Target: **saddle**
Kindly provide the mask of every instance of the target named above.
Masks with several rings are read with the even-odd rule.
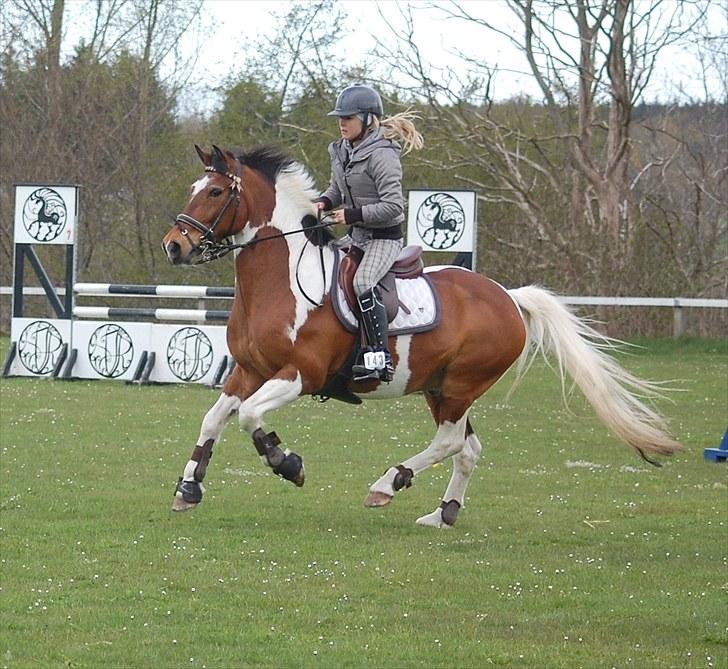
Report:
[[[403,249],[389,272],[379,284],[380,290],[390,325],[389,336],[411,335],[431,330],[439,325],[440,317],[439,299],[424,268],[421,246],[408,246]],[[359,332],[358,320],[361,314],[353,288],[353,277],[363,256],[363,251],[352,246],[343,257],[336,251],[331,293],[333,310],[343,327],[353,335]],[[323,401],[333,398],[348,403],[359,404],[362,400],[351,391],[352,367],[357,359],[361,344],[359,337],[355,337],[353,346],[344,364],[326,383],[322,388],[311,394]]]
[[[398,299],[396,279],[412,279],[422,276],[424,267],[422,256],[422,247],[412,245],[404,247],[388,272],[378,285],[382,299],[386,309],[387,317],[389,324],[393,321],[401,308],[408,314],[410,313],[408,307]],[[353,279],[357,269],[363,257],[363,251],[357,247],[351,246],[339,264],[338,277],[338,283],[343,292],[350,309],[358,319],[360,312],[358,302],[353,287]]]

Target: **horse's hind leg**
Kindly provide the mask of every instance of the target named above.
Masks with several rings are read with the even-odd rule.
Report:
[[[400,464],[387,470],[384,475],[372,485],[364,504],[370,507],[384,506],[390,502],[396,491],[410,486],[415,475],[429,467],[461,452],[465,446],[465,435],[468,405],[462,403],[444,402],[429,395],[425,396],[438,425],[438,429],[434,439],[425,450]]]
[[[469,419],[466,424],[466,435],[464,448],[458,453],[453,456],[453,472],[441,504],[431,513],[421,517],[417,520],[417,524],[439,528],[453,526],[456,520],[458,513],[464,502],[465,493],[469,482],[482,450],[482,446],[471,425]]]
[[[214,444],[219,438],[225,425],[229,419],[240,407],[241,401],[237,395],[230,395],[223,392],[205,416],[203,420],[199,437],[196,445],[175,490],[175,496],[172,509],[176,511],[186,511],[200,503],[204,490],[202,484],[208,464],[212,456],[212,449]]]

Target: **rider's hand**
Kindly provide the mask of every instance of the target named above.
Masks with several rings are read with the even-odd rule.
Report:
[[[339,209],[334,211],[332,215],[335,223],[340,224],[345,224],[346,222],[345,217],[345,213],[344,209]]]
[[[313,201],[313,203],[318,211],[329,210],[333,208],[332,203],[327,197],[322,196]]]

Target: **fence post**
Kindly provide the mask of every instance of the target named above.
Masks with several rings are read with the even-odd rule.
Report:
[[[680,298],[675,298],[674,302],[673,317],[673,338],[677,339],[684,335],[685,330],[684,311],[679,299]]]

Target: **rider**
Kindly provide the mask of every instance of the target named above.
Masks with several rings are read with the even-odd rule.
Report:
[[[353,245],[364,253],[354,277],[353,287],[361,310],[360,327],[366,346],[358,364],[353,367],[354,381],[373,380],[391,381],[394,371],[390,353],[387,348],[387,316],[377,285],[390,269],[402,247],[404,204],[400,155],[423,146],[423,139],[413,123],[414,114],[407,111],[384,119],[382,99],[377,91],[367,85],[355,84],[344,89],[338,96],[335,107],[328,115],[337,117],[341,138],[328,146],[331,162],[331,178],[329,186],[316,201],[318,208],[329,210],[339,207],[333,214],[335,222],[350,225],[349,232],[337,245]]]

